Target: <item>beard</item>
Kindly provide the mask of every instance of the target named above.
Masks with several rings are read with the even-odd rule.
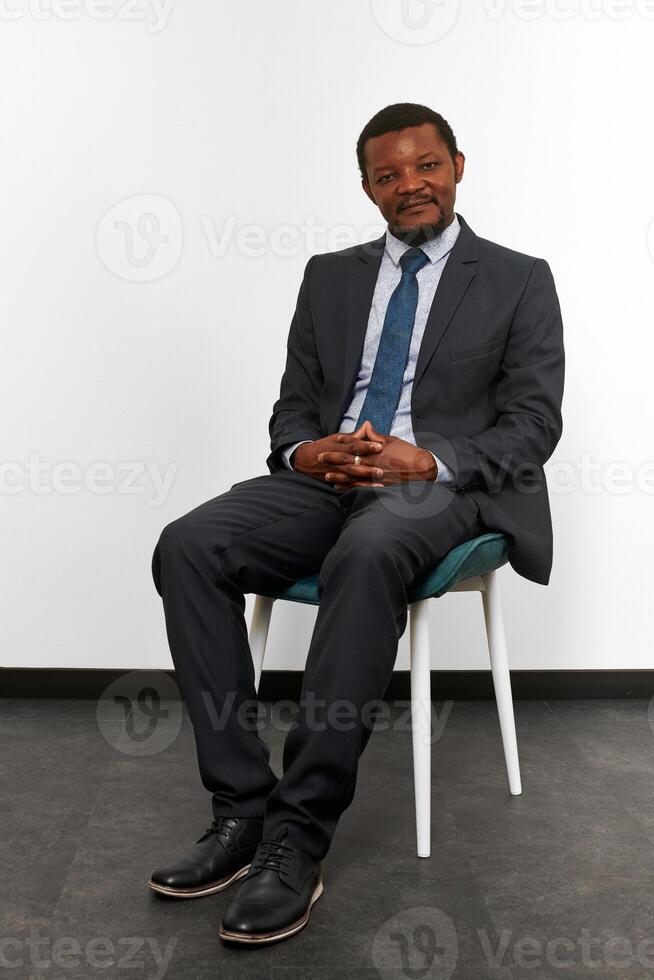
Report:
[[[418,246],[434,239],[438,237],[450,223],[442,207],[437,204],[439,215],[438,220],[434,222],[422,223],[416,226],[407,227],[401,224],[401,211],[400,214],[399,223],[394,224],[389,223],[389,228],[392,234],[400,240],[412,246]]]

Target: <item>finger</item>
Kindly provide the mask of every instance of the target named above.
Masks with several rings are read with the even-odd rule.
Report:
[[[367,482],[374,479],[379,479],[383,477],[384,473],[382,468],[367,466],[363,464],[351,464],[347,463],[340,466],[338,470],[330,471],[331,475],[357,480],[364,480]]]
[[[330,470],[325,475],[326,482],[349,483],[354,479],[363,482],[367,484],[373,480],[377,480],[383,476],[383,470],[379,468],[363,466],[365,465],[348,464],[341,467],[337,470]]]
[[[353,462],[353,455],[357,454],[365,456],[370,455],[379,451],[383,448],[380,444],[370,443],[359,443],[355,442],[347,445],[347,451],[327,451],[321,452],[318,456],[318,461],[330,463],[348,463]]]
[[[333,465],[339,465],[352,463],[353,459],[352,454],[348,452],[326,451],[318,454],[318,461]]]
[[[358,438],[365,438],[365,434],[367,430],[367,427],[369,424],[368,420],[364,420],[361,426],[350,435],[352,435]]]
[[[365,481],[349,481],[348,483],[335,485],[334,486],[340,490],[346,490],[352,487],[383,487],[387,485],[381,482]]]
[[[370,440],[381,437],[382,433],[377,431],[370,420],[366,419],[364,423],[365,431],[365,437]]]
[[[327,472],[324,477],[326,482],[337,484],[349,484],[350,481],[348,476],[344,473],[337,471],[332,472]]]
[[[368,421],[368,425],[366,433],[367,438],[372,441],[380,439],[383,433],[377,431],[374,427],[371,422]]]
[[[366,440],[356,439],[350,434],[340,434],[335,438],[341,443],[347,445],[349,452],[363,454],[369,454],[373,452],[377,452],[383,449],[383,443],[379,442],[373,442]]]
[[[367,439],[370,423],[366,419],[359,428],[347,433],[338,433],[336,437],[341,436],[349,438]]]
[[[382,450],[384,447],[382,442],[377,442],[365,440],[359,440],[353,445],[355,446],[354,451],[359,453],[370,454]],[[354,448],[350,447],[350,451],[352,452]]]
[[[344,468],[345,472],[349,474],[354,480],[369,479],[378,479],[382,478],[384,474],[384,470],[380,467],[368,466],[364,466],[361,464],[347,464]]]

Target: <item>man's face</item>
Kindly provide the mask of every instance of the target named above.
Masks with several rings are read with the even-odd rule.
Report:
[[[417,245],[438,235],[453,221],[457,184],[463,176],[464,156],[459,152],[453,160],[445,143],[432,123],[407,128],[367,140],[364,149],[367,177],[362,183],[364,191],[377,206],[387,222],[392,234],[403,240]]]

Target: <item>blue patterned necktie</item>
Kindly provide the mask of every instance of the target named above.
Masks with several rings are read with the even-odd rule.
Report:
[[[406,366],[414,324],[419,292],[416,274],[429,260],[427,254],[415,246],[406,251],[400,258],[402,276],[389,301],[372,375],[355,429],[359,428],[367,418],[379,433],[389,434],[393,419],[401,394],[403,377]]]

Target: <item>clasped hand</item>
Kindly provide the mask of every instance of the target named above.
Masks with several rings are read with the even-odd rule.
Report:
[[[381,487],[411,480],[436,480],[437,468],[433,455],[428,451],[399,438],[380,433],[375,430],[369,420],[365,420],[358,430],[351,433],[336,433],[315,441],[300,445],[293,455],[293,469],[310,476],[332,483],[337,490],[347,490],[355,486],[374,486]],[[362,458],[358,465],[354,462],[355,454]]]

